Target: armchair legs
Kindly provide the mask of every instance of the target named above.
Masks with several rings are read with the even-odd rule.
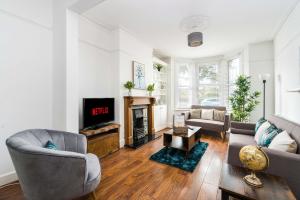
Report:
[[[223,131],[219,134],[221,134],[221,137],[224,142],[226,137],[226,132],[224,131]]]
[[[90,192],[90,198],[88,199],[93,200],[97,200],[96,193],[94,190],[91,194]]]

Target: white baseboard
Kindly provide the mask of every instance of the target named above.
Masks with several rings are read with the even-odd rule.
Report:
[[[18,179],[17,175],[15,171],[14,171],[0,175],[0,186],[10,183],[14,181],[18,180]]]

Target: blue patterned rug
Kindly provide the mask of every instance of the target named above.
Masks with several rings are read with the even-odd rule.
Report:
[[[190,152],[187,158],[185,160],[185,152],[174,148],[169,148],[165,147],[156,153],[151,156],[150,159],[158,162],[176,167],[189,172],[193,172],[198,163],[205,152],[208,146],[208,143],[200,142],[196,144]]]

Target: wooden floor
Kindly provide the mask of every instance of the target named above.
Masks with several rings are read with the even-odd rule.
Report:
[[[186,172],[176,168],[149,160],[149,157],[154,153],[163,148],[162,138],[156,140],[136,150],[124,148],[113,154],[101,159],[102,173],[102,178],[99,186],[96,191],[97,199],[102,200],[120,200],[127,199],[150,200],[173,200],[177,199],[184,200],[213,200],[220,199],[220,192],[218,186],[221,168],[227,149],[227,141],[223,142],[218,135],[202,135],[201,141],[208,142],[209,146],[193,173]],[[0,190],[0,199],[13,200],[19,200],[24,199],[19,185],[13,185]]]

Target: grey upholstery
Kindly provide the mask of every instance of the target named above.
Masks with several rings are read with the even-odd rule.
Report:
[[[230,122],[230,118],[228,114],[225,114],[225,120],[224,122],[212,120],[196,119],[191,119],[190,117],[190,113],[188,112],[186,112],[182,114],[186,115],[185,116],[186,121],[184,122],[188,125],[194,126],[198,126],[202,128],[202,130],[205,130],[217,132],[223,132],[225,133],[229,128]],[[226,111],[226,107],[222,106],[206,106],[196,105],[192,105],[191,109],[213,109],[222,111]]]
[[[10,154],[23,191],[26,199],[33,200],[50,200],[54,199],[59,200],[67,200],[87,194],[95,190],[100,181],[101,175],[101,170],[99,160],[94,154],[86,154],[87,142],[85,136],[78,134],[59,131],[39,129],[33,129],[17,133],[7,139],[6,144]],[[45,144],[50,140],[59,148],[55,150],[44,148]]]
[[[298,199],[300,199],[300,175],[299,171],[300,167],[300,155],[299,151],[300,147],[300,125],[278,116],[271,116],[268,120],[272,123],[279,128],[287,131],[293,139],[295,139],[298,145],[298,149],[296,154],[269,149],[264,147],[263,149],[269,157],[270,165],[266,172],[272,174],[286,178],[287,182]],[[239,152],[242,147],[246,145],[257,145],[254,139],[255,131],[255,124],[232,122],[231,125],[231,131],[229,140],[229,144],[227,158],[228,163],[239,166],[243,166],[242,165],[239,159]]]

